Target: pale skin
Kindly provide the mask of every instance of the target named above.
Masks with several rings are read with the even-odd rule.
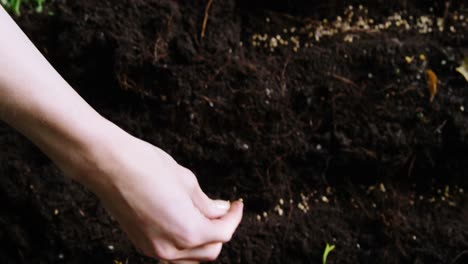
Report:
[[[130,239],[141,252],[148,256],[177,263],[189,263],[214,260],[220,253],[223,243],[228,242],[242,219],[243,205],[241,201],[231,202],[210,199],[201,189],[193,173],[176,162],[172,157],[162,150],[127,133],[100,115],[78,95],[72,87],[58,74],[4,10],[0,6],[0,119],[9,124],[32,141],[68,176],[91,190],[99,197],[106,208],[117,220]]]

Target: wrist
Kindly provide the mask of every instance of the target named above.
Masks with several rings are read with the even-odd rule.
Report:
[[[55,142],[50,144],[50,149],[45,151],[58,167],[63,171],[65,175],[93,190],[94,191],[114,180],[107,178],[112,173],[108,173],[117,162],[119,151],[119,147],[133,140],[133,137],[111,122],[97,114],[95,118],[88,119],[82,124],[77,124],[56,138]]]

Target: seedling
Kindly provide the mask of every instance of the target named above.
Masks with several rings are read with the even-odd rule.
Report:
[[[322,263],[325,264],[326,264],[327,260],[328,254],[335,249],[335,245],[331,245],[327,243],[325,249],[323,253],[322,259]]]
[[[12,11],[15,15],[20,16],[21,14],[21,7],[22,3],[34,2],[36,6],[36,12],[41,13],[43,10],[43,4],[45,0],[0,0],[0,4],[1,4],[7,9]]]

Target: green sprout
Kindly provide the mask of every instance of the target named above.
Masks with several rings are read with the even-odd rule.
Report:
[[[322,259],[322,263],[325,264],[326,264],[327,260],[328,254],[335,249],[335,245],[331,245],[327,243],[325,249],[323,253]]]
[[[43,5],[45,0],[0,0],[0,4],[4,6],[7,9],[13,12],[15,15],[20,16],[21,14],[21,7],[22,3],[34,2],[36,6],[35,10],[37,11],[35,12],[41,13],[43,10]]]

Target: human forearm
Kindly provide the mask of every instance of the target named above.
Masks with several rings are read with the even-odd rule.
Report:
[[[232,235],[242,218],[242,203],[211,200],[204,194],[192,172],[181,166],[171,157],[159,148],[131,136],[101,116],[81,98],[53,68],[21,31],[0,6],[0,113],[0,118],[28,137],[37,145],[69,176],[84,184],[96,193],[110,212],[114,215],[135,245],[148,255],[169,260],[214,260],[221,250],[222,243],[229,241]]]
[[[0,118],[25,135],[41,148],[46,154],[59,164],[69,161],[79,163],[95,149],[105,142],[105,138],[115,138],[116,134],[123,134],[125,133],[103,118],[86,103],[54,69],[0,6],[0,35],[2,39],[0,47]]]

